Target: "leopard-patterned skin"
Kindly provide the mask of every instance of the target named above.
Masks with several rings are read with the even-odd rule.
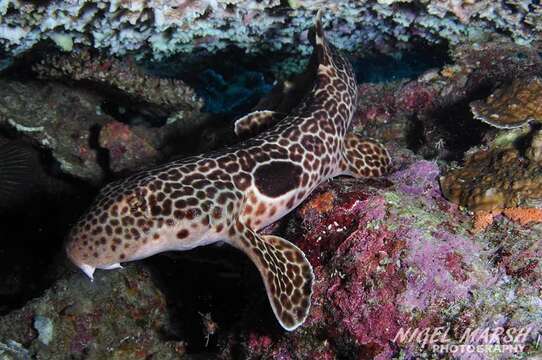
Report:
[[[222,240],[242,250],[254,261],[262,276],[273,311],[284,328],[290,331],[301,325],[308,315],[313,279],[312,268],[301,250],[286,240],[276,236],[261,236],[256,231],[283,217],[307,197],[315,187],[328,178],[343,174],[355,176],[380,176],[388,170],[391,161],[384,147],[375,142],[361,140],[356,135],[347,133],[357,101],[356,83],[350,63],[325,41],[318,14],[313,35],[314,55],[317,59],[314,85],[302,102],[272,128],[235,146],[141,171],[123,180],[107,185],[102,191],[91,208],[74,227],[69,236],[67,251],[68,257],[91,278],[95,269],[111,269],[120,267],[120,263],[144,258],[160,252],[172,250],[184,250]]]

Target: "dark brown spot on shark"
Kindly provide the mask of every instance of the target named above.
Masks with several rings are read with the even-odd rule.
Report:
[[[198,204],[198,200],[196,198],[192,197],[186,200],[186,204],[189,206],[196,206]]]
[[[220,219],[222,215],[222,209],[219,207],[215,207],[212,212],[212,217],[215,219]]]
[[[177,233],[177,238],[182,239],[186,238],[187,236],[188,238],[189,232],[187,229],[183,229],[181,230]]]
[[[131,234],[135,240],[138,240],[140,238],[140,234],[138,230],[134,228],[131,228],[130,230]]]
[[[299,187],[302,168],[298,165],[285,161],[275,161],[268,164],[265,164],[258,167],[255,172],[255,184],[258,189],[263,195],[271,197],[278,197],[290,191]]]
[[[177,219],[180,220],[184,219],[185,215],[185,212],[180,210],[176,210],[173,212],[173,216]]]
[[[286,207],[289,209],[293,207],[294,203],[294,197],[291,197],[287,203],[286,202]]]
[[[265,204],[264,203],[260,203],[258,206],[255,214],[257,215],[255,216],[259,216],[264,214],[267,208]]]
[[[234,175],[233,180],[237,188],[242,191],[246,190],[250,184],[251,180],[251,176],[248,174],[244,172],[236,175]]]

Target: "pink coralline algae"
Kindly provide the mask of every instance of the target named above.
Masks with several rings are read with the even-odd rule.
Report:
[[[433,234],[434,238],[424,237],[420,232],[414,231],[408,237],[410,248],[414,250],[407,256],[406,261],[410,266],[416,269],[419,274],[408,279],[409,285],[403,299],[404,305],[412,309],[424,310],[433,303],[441,300],[454,301],[467,298],[468,293],[477,281],[467,276],[470,272],[469,265],[474,259],[472,254],[479,254],[481,250],[472,241],[460,236],[454,236],[448,233],[438,231]]]
[[[398,261],[405,243],[395,238],[394,234],[384,229],[378,230],[370,230],[366,228],[358,227],[338,248],[334,260],[338,265],[338,276],[332,278],[325,295],[333,309],[331,313],[331,319],[341,325],[337,327],[337,336],[344,332],[355,339],[356,343],[361,344],[372,351],[390,353],[389,343],[394,337],[397,331],[406,321],[405,317],[396,306],[399,294],[403,291],[405,284]],[[376,215],[382,215],[383,206],[382,201]],[[372,218],[371,221],[378,221],[382,218]],[[364,224],[366,219],[362,219],[359,223]]]
[[[441,196],[438,184],[435,183],[435,179],[440,172],[438,168],[434,163],[427,161],[420,161],[414,166],[397,171],[390,176],[390,180],[394,183],[397,190],[407,195],[414,196],[429,195],[431,199],[434,199]]]
[[[268,336],[259,336],[259,337],[255,334],[250,334],[248,342],[248,346],[255,351],[260,352],[262,352],[266,350],[272,343],[272,339]]]
[[[359,100],[357,112],[355,119],[356,120],[362,123],[368,122],[381,123],[385,123],[389,121],[392,115],[396,112],[395,105],[395,101],[393,89],[389,89],[381,84],[376,84],[366,83],[358,85],[358,98]]]
[[[458,223],[462,215],[454,205],[445,206],[436,179],[440,171],[434,162],[417,161],[408,165],[399,165],[400,169],[386,179],[367,183],[343,178],[322,186],[296,214],[302,218],[301,229],[293,230],[292,236],[297,238],[297,244],[308,256],[314,267],[316,280],[311,311],[305,326],[291,335],[269,337],[249,331],[247,350],[250,358],[288,353],[291,359],[306,352],[315,342],[323,347],[320,352],[331,358],[390,359],[400,355],[415,356],[426,351],[413,344],[404,344],[395,339],[400,328],[423,326],[442,326],[450,321],[443,315],[459,304],[470,301],[472,292],[496,281],[483,260],[483,250]]]

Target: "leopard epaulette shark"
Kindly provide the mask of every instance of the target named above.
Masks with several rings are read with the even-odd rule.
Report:
[[[123,180],[112,183],[103,188],[90,210],[79,220],[70,233],[67,248],[67,256],[92,279],[95,269],[119,269],[121,263],[145,258],[157,253],[174,250],[185,250],[223,240],[246,253],[259,269],[273,311],[281,325],[288,330],[296,329],[308,316],[314,277],[312,267],[301,250],[289,241],[274,235],[260,235],[257,231],[286,215],[307,197],[313,189],[326,179],[339,175],[348,175],[356,177],[372,177],[384,175],[390,165],[390,157],[385,148],[375,141],[363,139],[352,133],[347,133],[357,102],[356,84],[351,64],[324,39],[319,11],[311,36],[313,46],[314,84],[302,101],[268,130],[235,146],[209,153],[172,162],[139,172]],[[276,119],[272,111],[257,111],[238,120],[235,127],[238,133]]]

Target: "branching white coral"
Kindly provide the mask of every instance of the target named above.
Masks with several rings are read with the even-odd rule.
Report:
[[[491,0],[423,0],[416,5],[410,0],[372,0],[346,1],[300,0],[290,1],[287,7],[278,0],[261,1],[249,0],[134,0],[130,1],[110,0],[58,0],[43,2],[28,2],[20,0],[0,0],[0,47],[13,55],[30,48],[41,40],[49,39],[60,33],[71,39],[74,44],[83,44],[104,49],[113,54],[137,53],[141,55],[150,54],[157,58],[180,53],[190,53],[196,48],[215,52],[231,44],[250,51],[282,50],[290,52],[307,53],[309,49],[305,34],[312,21],[313,13],[320,8],[326,8],[324,23],[333,25],[329,35],[338,47],[351,50],[361,46],[377,46],[384,43],[394,43],[400,48],[416,37],[429,42],[445,41],[456,44],[475,34],[498,31],[506,34],[517,42],[526,43],[540,41],[542,30],[542,6],[536,2],[528,0],[495,1]]]

